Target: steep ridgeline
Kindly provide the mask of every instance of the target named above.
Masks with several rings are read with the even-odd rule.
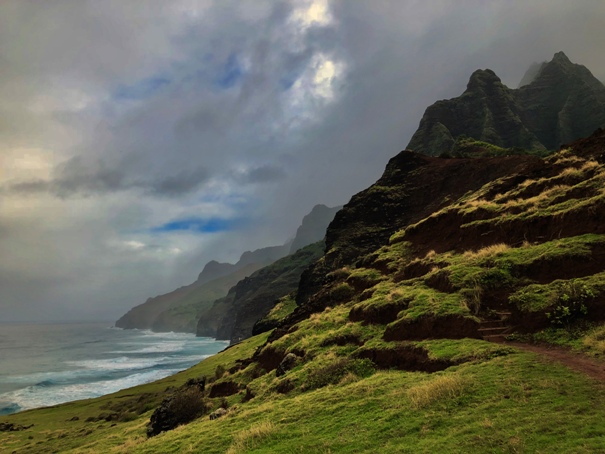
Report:
[[[439,101],[427,108],[418,128],[406,148],[426,155],[437,156],[445,153],[459,155],[467,151],[469,138],[499,147],[501,153],[506,153],[508,149],[523,149],[536,152],[558,149],[560,145],[590,135],[595,129],[605,126],[605,86],[593,76],[586,67],[571,62],[563,52],[558,52],[549,63],[531,65],[519,89],[511,89],[505,86],[492,70],[476,70],[470,78],[466,90],[460,97]]]
[[[301,225],[298,229],[295,237],[291,244],[290,253],[291,254],[308,245],[316,242],[324,238],[328,224],[332,221],[335,215],[343,206],[340,206],[331,208],[321,204],[314,206],[311,212],[304,217]]]
[[[212,309],[200,317],[198,322],[197,335],[230,340],[235,343],[251,336],[256,322],[265,316],[275,306],[279,299],[295,290],[298,286],[302,272],[323,255],[324,242],[320,241],[299,249],[294,253],[283,258],[259,270],[237,283],[226,296],[216,301]],[[270,329],[274,326],[266,326],[265,329]]]
[[[275,261],[288,253],[291,244],[281,246],[271,247],[245,252],[236,264],[221,263],[214,261],[209,262],[204,268],[195,282],[165,294],[150,298],[146,302],[131,309],[116,322],[116,326],[125,329],[151,329],[157,332],[175,331],[180,332],[195,332],[197,318],[200,313],[212,306],[213,301],[227,293],[229,289],[241,279],[262,267]]]
[[[281,246],[275,246],[244,252],[236,264],[222,263],[214,261],[208,262],[195,282],[168,293],[149,299],[144,303],[133,308],[116,322],[117,327],[128,329],[151,329],[157,332],[173,331],[196,333],[198,320],[213,308],[214,301],[226,295],[231,287],[257,270],[274,262],[290,253],[294,247],[299,248],[323,239],[327,227],[338,208],[330,208],[318,204],[304,218],[294,239]],[[209,321],[204,331],[206,336],[215,337],[221,318],[215,310],[212,317],[203,317]]]

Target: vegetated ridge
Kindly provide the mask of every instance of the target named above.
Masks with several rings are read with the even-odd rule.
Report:
[[[237,283],[226,296],[216,301],[211,309],[198,320],[197,335],[229,340],[233,343],[241,341],[255,334],[274,328],[276,326],[268,321],[259,325],[253,330],[257,321],[267,316],[271,309],[280,302],[279,300],[297,289],[302,272],[309,266],[323,255],[324,242],[320,241],[300,249],[268,266],[264,267]],[[219,326],[214,330],[217,320]]]

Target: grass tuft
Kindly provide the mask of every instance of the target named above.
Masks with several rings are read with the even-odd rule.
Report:
[[[226,452],[228,454],[237,454],[255,448],[264,440],[276,432],[277,428],[271,421],[264,421],[253,425],[249,428],[235,434],[233,443]]]
[[[468,251],[464,252],[463,256],[468,259],[475,259],[489,257],[508,250],[511,247],[503,243],[499,243],[497,244],[491,245],[480,249],[476,251]]]
[[[407,391],[407,395],[410,400],[411,406],[415,409],[419,409],[424,408],[438,401],[459,397],[469,387],[470,383],[469,378],[458,375],[443,375],[411,388]]]

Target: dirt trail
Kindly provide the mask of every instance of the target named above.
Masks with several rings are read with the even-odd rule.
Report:
[[[538,345],[513,342],[507,342],[504,344],[524,350],[536,353],[549,360],[558,362],[572,369],[583,373],[597,380],[605,382],[605,362],[594,358],[589,357],[580,353],[576,353],[566,349],[554,346]]]

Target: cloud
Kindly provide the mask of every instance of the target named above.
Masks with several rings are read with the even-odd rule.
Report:
[[[28,194],[43,193],[50,193],[62,198],[76,196],[90,196],[122,191],[137,190],[151,195],[163,197],[175,197],[184,195],[196,190],[208,180],[208,172],[203,168],[184,170],[172,175],[159,175],[155,177],[145,177],[116,166],[108,166],[102,159],[90,164],[84,164],[82,157],[77,156],[57,167],[55,177],[48,180],[37,179],[21,181],[4,186],[5,191]]]
[[[244,184],[251,184],[274,183],[286,178],[287,174],[284,167],[268,164],[240,170],[234,172],[234,179],[238,182]]]

